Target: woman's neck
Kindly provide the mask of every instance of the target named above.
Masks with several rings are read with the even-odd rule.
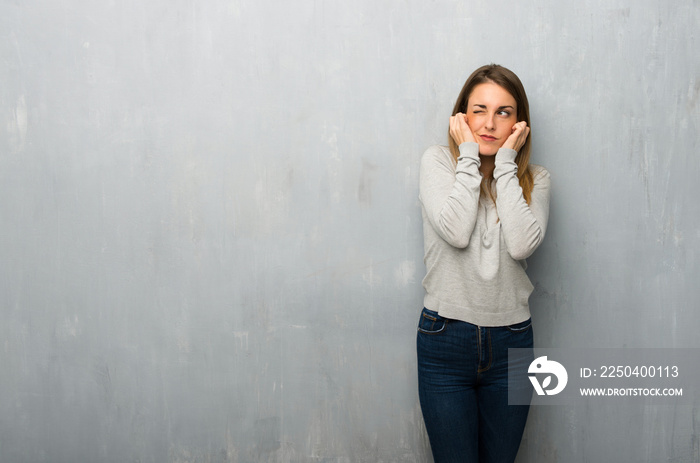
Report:
[[[485,156],[479,155],[481,162],[480,168],[479,169],[481,173],[484,178],[488,178],[492,177],[493,172],[495,165],[495,156],[491,155],[492,156]]]

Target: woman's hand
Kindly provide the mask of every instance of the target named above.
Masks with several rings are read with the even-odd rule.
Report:
[[[512,128],[512,133],[508,138],[503,145],[503,148],[507,148],[519,151],[525,143],[530,132],[530,129],[525,121],[521,121],[516,123]]]
[[[464,113],[458,113],[455,115],[450,117],[449,130],[451,136],[457,145],[458,146],[466,142],[476,142],[475,138],[468,124]]]

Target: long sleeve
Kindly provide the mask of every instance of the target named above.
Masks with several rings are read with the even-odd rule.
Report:
[[[496,205],[503,235],[509,255],[516,260],[523,260],[530,256],[542,242],[546,231],[549,212],[550,186],[550,176],[546,169],[538,166],[533,169],[534,188],[532,192],[530,205],[525,200],[517,176],[517,167],[515,160],[517,152],[513,150],[501,148],[497,153],[493,175],[496,182],[496,190],[497,194]]]
[[[426,151],[422,158],[420,172],[420,192],[419,196],[431,226],[440,237],[452,246],[458,248],[467,248],[475,225],[478,210],[481,180],[479,152],[478,143],[464,143],[459,147],[460,153],[456,168],[451,154],[439,146],[433,146]]]

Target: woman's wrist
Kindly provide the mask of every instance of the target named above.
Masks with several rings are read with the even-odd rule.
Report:
[[[464,142],[459,145],[459,154],[460,152],[459,158],[463,157],[478,158],[479,156],[479,147],[478,143],[474,142]]]
[[[518,152],[513,149],[501,147],[498,151],[496,155],[495,162],[498,163],[502,163],[515,162]]]

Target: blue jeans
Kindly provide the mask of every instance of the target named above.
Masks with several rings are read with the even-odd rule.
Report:
[[[508,463],[513,462],[517,454],[527,418],[530,405],[508,405],[508,348],[533,348],[533,335],[530,320],[510,326],[498,327],[481,327],[461,321],[443,318],[433,311],[423,308],[418,327],[417,346],[419,393],[421,407],[435,463]],[[531,395],[531,385],[526,375],[517,383]],[[520,360],[529,364],[534,356]]]

